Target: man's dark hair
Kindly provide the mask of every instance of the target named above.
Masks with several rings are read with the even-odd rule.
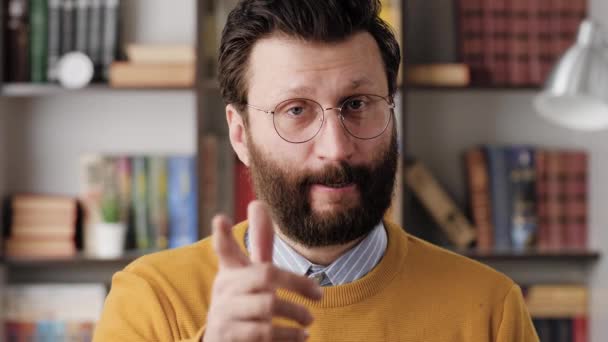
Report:
[[[224,102],[235,105],[237,110],[243,114],[247,101],[247,69],[253,45],[259,40],[273,33],[278,32],[309,41],[330,43],[343,41],[357,32],[369,32],[374,38],[380,49],[386,73],[390,95],[394,95],[397,87],[397,78],[400,60],[399,45],[390,27],[379,16],[381,5],[379,0],[241,0],[228,16],[222,35],[219,58],[219,80],[221,92]]]

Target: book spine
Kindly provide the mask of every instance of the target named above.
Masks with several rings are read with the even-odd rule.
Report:
[[[497,44],[498,40],[496,36],[498,31],[497,23],[495,19],[495,6],[494,1],[483,1],[482,10],[483,42],[483,48],[484,54],[483,58],[484,68],[487,72],[487,77],[486,81],[488,85],[496,84],[497,82],[495,78],[496,68],[496,55],[498,52]]]
[[[169,223],[169,248],[175,248],[193,243],[198,240],[197,205],[196,158],[192,157],[186,157],[174,156],[168,158],[168,201]]]
[[[102,0],[91,0],[89,8],[89,26],[87,46],[86,52],[93,63],[94,67],[94,79],[97,80],[101,79],[101,72],[102,68],[101,64],[102,26]]]
[[[235,162],[235,188],[234,186],[235,194],[235,221],[239,222],[247,219],[247,207],[251,201],[255,200],[255,196],[248,169],[241,161],[237,160]]]
[[[47,2],[46,0],[30,0],[30,9],[29,16],[31,32],[30,33],[30,67],[31,81],[35,83],[45,83],[47,80],[47,28],[48,13]]]
[[[588,166],[587,155],[584,151],[567,151],[562,154],[564,169],[564,188],[565,233],[564,240],[567,248],[578,249],[585,249],[587,246],[587,173]]]
[[[455,246],[459,248],[467,248],[474,241],[476,233],[472,225],[448,195],[441,187],[437,181],[423,164],[419,163],[416,163],[406,168],[405,176],[407,184],[413,191],[424,205],[441,228]]]
[[[29,41],[28,0],[9,0],[6,18],[7,18],[6,25],[6,63],[5,67],[6,73],[6,80],[9,82],[30,82],[29,53]]]
[[[494,6],[493,17],[496,22],[495,25],[496,30],[494,36],[496,41],[494,59],[494,84],[500,85],[504,85],[508,84],[508,67],[511,56],[511,52],[509,48],[509,32],[510,2],[507,0],[493,0]]]
[[[469,198],[472,216],[477,232],[477,249],[484,251],[491,250],[494,245],[492,220],[490,192],[487,164],[485,157],[481,148],[473,148],[466,153],[466,159],[469,193]]]
[[[482,19],[481,2],[478,0],[460,0],[457,2],[458,8],[459,50],[460,58],[464,63],[470,66],[473,82],[478,83],[482,82],[483,67],[482,48]]]
[[[90,0],[76,0],[75,11],[75,46],[74,50],[79,51],[85,53],[87,52],[88,27],[88,9]]]
[[[535,195],[535,183],[534,156],[532,148],[524,146],[512,146],[507,149],[508,171],[509,175],[510,203],[510,226],[512,246],[515,250],[521,251],[533,246],[535,239],[536,230]]]
[[[486,146],[485,151],[488,164],[490,184],[490,189],[492,208],[492,221],[494,228],[494,247],[498,250],[510,250],[512,246],[511,238],[510,225],[509,184],[508,180],[507,167],[504,148],[498,146]]]
[[[74,13],[74,6],[75,8],[74,0],[62,0],[61,15],[61,55],[68,53],[73,51],[75,47],[74,38],[74,28],[75,24]]]
[[[546,208],[548,248],[552,250],[560,250],[564,245],[564,225],[563,184],[563,166],[561,162],[560,151],[548,151],[546,156],[547,170]]]
[[[573,337],[572,342],[589,342],[588,331],[588,319],[585,315],[581,315],[573,318]]]
[[[541,41],[539,37],[541,30],[542,17],[540,15],[541,6],[539,1],[526,1],[528,17],[527,15],[528,26],[528,39],[526,47],[528,54],[528,76],[529,84],[536,86],[541,85],[544,80],[542,76],[541,63]]]
[[[552,11],[552,2],[556,0],[539,1],[539,14],[540,18],[538,40],[539,38],[540,56],[541,78],[543,83],[546,80],[550,73],[553,66],[552,47],[553,36],[552,29],[553,14]]]
[[[149,203],[150,239],[154,248],[163,249],[168,247],[168,231],[167,192],[168,183],[167,174],[167,162],[165,157],[159,156],[154,156],[149,158],[149,175],[148,179],[149,183]]]
[[[102,79],[108,81],[109,73],[110,66],[115,59],[117,52],[118,31],[119,9],[119,0],[104,0],[102,5],[103,11],[103,25],[102,23],[103,30],[101,50]]]
[[[56,65],[59,60],[61,52],[61,0],[48,0],[48,21],[47,40],[48,44],[47,49],[47,78],[49,81],[53,81],[57,80],[56,69]]]
[[[150,241],[148,237],[148,217],[147,194],[148,190],[147,185],[147,169],[148,167],[146,158],[142,156],[137,156],[132,158],[132,170],[133,174],[132,181],[132,202],[134,213],[134,222],[136,242],[137,249],[142,250],[148,249],[150,246]]]
[[[522,0],[511,0],[511,12],[509,29],[510,37],[509,42],[511,54],[511,58],[509,64],[509,71],[508,76],[509,84],[517,86],[525,85],[530,83],[528,76],[529,74],[529,53],[528,49],[529,41],[529,30],[528,5],[530,1]]]
[[[537,227],[537,247],[541,250],[545,250],[549,249],[549,229],[548,225],[549,223],[547,213],[547,187],[548,183],[546,150],[537,149],[535,152],[536,194],[536,205]]]

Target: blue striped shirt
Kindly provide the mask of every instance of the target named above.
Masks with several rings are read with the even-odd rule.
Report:
[[[384,254],[387,246],[387,234],[383,224],[379,223],[370,234],[355,246],[341,256],[328,266],[317,265],[309,261],[297,252],[277,235],[275,235],[273,250],[273,264],[282,269],[301,275],[305,275],[315,279],[323,286],[334,286],[346,284],[357,280],[361,278],[371,271],[379,262]],[[245,244],[250,252],[248,234],[245,234]]]

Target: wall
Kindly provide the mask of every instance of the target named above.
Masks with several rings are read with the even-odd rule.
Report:
[[[571,131],[546,122],[536,114],[531,103],[536,92],[529,90],[516,91],[496,90],[425,91],[412,91],[408,98],[409,128],[407,142],[410,153],[422,158],[442,183],[461,205],[465,203],[463,167],[461,157],[463,151],[470,146],[481,143],[528,143],[540,145],[584,148],[589,151],[591,158],[589,188],[589,226],[590,232],[589,243],[592,248],[601,252],[605,257],[589,270],[580,269],[582,274],[586,274],[591,290],[591,341],[598,342],[608,340],[608,251],[608,211],[606,207],[608,200],[608,132],[586,133]],[[450,61],[449,44],[445,42],[445,32],[449,32],[451,22],[442,21],[437,18],[449,18],[443,5],[449,5],[447,0],[434,0],[429,3],[421,0],[412,0],[414,8],[433,8],[433,18],[425,18],[435,23],[428,29],[419,28],[408,36],[413,41],[411,46],[421,45],[424,49],[408,57],[412,60]],[[608,0],[590,0],[590,15],[608,28]],[[541,264],[529,267],[545,268],[545,273],[550,266]],[[417,13],[414,17],[422,23],[426,20]]]

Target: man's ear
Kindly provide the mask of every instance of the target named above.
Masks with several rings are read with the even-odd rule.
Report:
[[[245,125],[243,118],[232,104],[226,105],[226,117],[228,125],[229,131],[229,136],[231,144],[239,159],[247,166],[249,166],[249,153],[247,137]]]

